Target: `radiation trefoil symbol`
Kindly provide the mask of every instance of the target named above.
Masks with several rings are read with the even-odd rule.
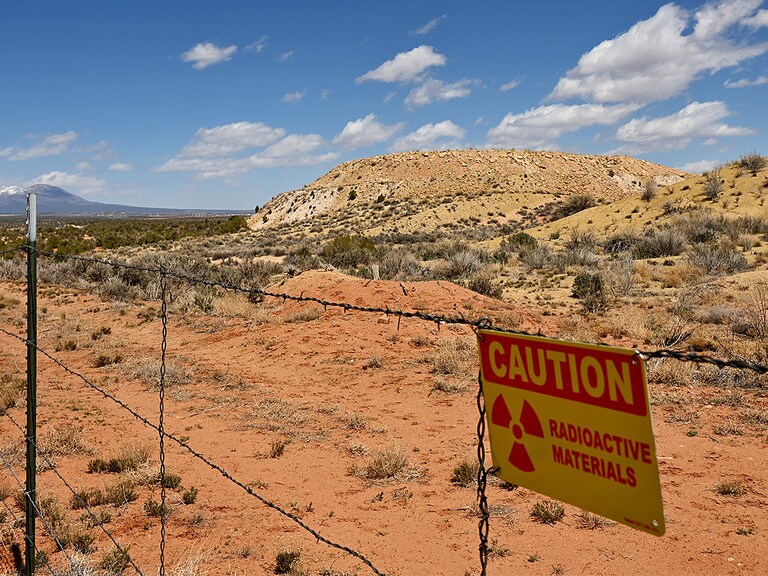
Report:
[[[524,472],[535,472],[535,467],[524,445],[521,441],[524,433],[535,437],[544,438],[543,430],[539,418],[531,405],[524,399],[518,423],[512,423],[512,417],[502,394],[499,394],[493,404],[491,415],[491,423],[509,429],[511,424],[511,429],[516,440],[512,446],[508,459],[513,466]]]

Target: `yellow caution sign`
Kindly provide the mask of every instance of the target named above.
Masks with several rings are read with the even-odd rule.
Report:
[[[500,478],[660,537],[665,531],[663,507],[643,360],[633,350],[483,330],[478,330],[481,372],[493,461]]]

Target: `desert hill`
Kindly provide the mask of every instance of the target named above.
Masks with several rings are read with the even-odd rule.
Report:
[[[636,195],[650,178],[662,185],[675,183],[690,175],[680,171],[625,156],[593,156],[562,153],[513,150],[453,150],[436,152],[411,152],[372,157],[343,163],[305,187],[278,195],[264,206],[248,223],[254,230],[290,224],[294,227],[308,226],[315,233],[339,224],[353,231],[384,232],[433,230],[442,226],[471,225],[492,220],[496,222],[519,221],[530,211],[544,205],[554,205],[573,194],[589,194],[599,201],[608,202]]]

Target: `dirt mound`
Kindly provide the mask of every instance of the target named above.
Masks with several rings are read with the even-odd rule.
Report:
[[[647,180],[653,178],[665,184],[680,180],[687,173],[625,156],[591,156],[561,153],[512,150],[454,150],[437,152],[411,152],[372,157],[343,163],[312,183],[300,189],[281,194],[265,205],[248,223],[254,229],[317,219],[321,215],[335,214],[340,215],[359,210],[368,211],[405,203],[421,205],[424,211],[452,200],[472,199],[484,196],[555,195],[589,194],[599,200],[616,200],[638,192]],[[464,210],[454,211],[454,220],[466,215]],[[397,217],[398,213],[389,213],[389,217]]]

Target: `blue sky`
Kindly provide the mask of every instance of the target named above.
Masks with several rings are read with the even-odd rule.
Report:
[[[30,0],[0,3],[0,186],[50,183],[95,201],[162,207],[252,209],[280,192],[304,186],[342,161],[397,151],[460,148],[552,149],[587,154],[624,154],[698,172],[753,150],[768,155],[768,8],[762,0],[663,3],[639,0],[437,2],[301,1],[91,1]]]

